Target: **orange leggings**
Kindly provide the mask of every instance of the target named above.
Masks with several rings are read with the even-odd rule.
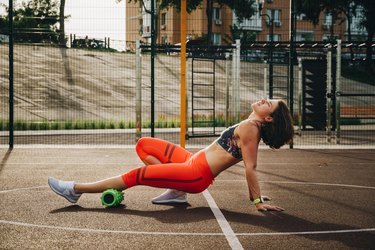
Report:
[[[160,139],[143,137],[137,142],[136,149],[137,153],[141,160],[143,160],[150,155],[158,159],[162,164],[149,165],[134,169],[122,175],[122,178],[127,188],[128,188],[138,185],[143,185],[161,188],[170,188],[192,193],[198,193],[204,191],[213,181],[213,176],[206,159],[204,151],[200,151],[194,155],[183,148],[174,144]]]

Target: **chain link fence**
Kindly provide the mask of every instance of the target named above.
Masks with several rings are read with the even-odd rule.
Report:
[[[137,127],[141,127],[142,136],[150,136],[153,125],[156,136],[179,144],[180,122],[180,44],[170,44],[167,34],[179,35],[167,29],[175,18],[165,11],[158,14],[160,28],[154,56],[151,52],[151,47],[146,35],[147,29],[140,31],[143,41],[137,57],[135,40],[120,41],[107,38],[65,35],[66,46],[58,46],[59,33],[46,32],[47,38],[43,36],[37,41],[20,38],[13,41],[13,55],[10,55],[9,30],[1,29],[0,55],[0,144],[6,146],[12,138],[14,145],[69,145],[73,144],[96,145],[135,145]],[[187,146],[203,146],[209,144],[225,128],[247,117],[251,111],[251,103],[261,98],[283,98],[292,110],[295,121],[296,135],[292,146],[298,147],[346,145],[350,147],[375,145],[375,86],[374,77],[366,67],[368,42],[348,42],[345,38],[338,53],[336,40],[331,36],[324,36],[325,30],[333,34],[341,34],[337,27],[329,29],[334,22],[328,16],[319,24],[320,38],[315,42],[311,32],[299,32],[294,43],[287,41],[288,32],[282,29],[289,21],[283,14],[285,6],[278,11],[264,12],[274,17],[274,33],[271,40],[269,23],[260,15],[260,24],[259,37],[254,38],[252,34],[246,33],[253,41],[243,40],[236,44],[233,36],[228,44],[202,45],[201,40],[190,40],[187,45],[186,91],[187,95]],[[224,41],[224,35],[219,36],[217,30],[233,17],[222,14],[214,20],[214,39]],[[137,81],[141,89],[141,124],[136,123]],[[29,34],[32,38],[36,29],[14,29],[14,35]],[[311,27],[302,15],[297,18],[300,22],[296,30]],[[127,45],[128,51],[114,49],[114,43]],[[14,120],[14,138],[10,132],[10,118],[12,112]],[[129,22],[140,19],[130,15],[126,18]],[[13,110],[10,104],[11,90],[14,96]],[[131,8],[138,10],[138,6],[129,5],[127,11]],[[151,80],[151,71],[154,71],[154,85]],[[142,29],[148,23],[144,19]],[[151,66],[152,55],[155,62]],[[44,30],[37,30],[38,35]],[[151,114],[154,110],[154,121]]]

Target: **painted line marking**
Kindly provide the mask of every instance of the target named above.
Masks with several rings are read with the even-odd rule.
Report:
[[[228,242],[232,250],[233,249],[244,249],[241,244],[225,217],[219,208],[211,195],[208,190],[204,190],[203,194],[208,203],[210,208],[212,211]]]
[[[352,229],[346,230],[334,230],[312,231],[293,232],[249,233],[234,233],[229,224],[209,193],[206,189],[203,194],[210,206],[223,232],[224,233],[202,233],[180,232],[176,233],[170,232],[158,232],[136,231],[107,230],[84,228],[79,228],[56,226],[42,225],[19,222],[3,220],[0,220],[0,224],[4,224],[29,227],[52,229],[61,230],[74,231],[98,233],[114,233],[123,234],[156,235],[168,235],[172,236],[176,235],[189,236],[225,236],[230,244],[236,245],[237,240],[240,248],[231,248],[236,249],[243,249],[236,236],[272,236],[295,235],[333,234],[351,233],[370,232],[374,232],[375,228]],[[264,182],[286,184],[320,185],[336,186],[371,189],[375,189],[375,187],[341,184],[319,183],[298,182],[282,181],[261,181]],[[34,186],[36,187],[18,188],[19,189],[4,190],[0,191],[0,194],[16,191],[32,189],[46,188],[49,186]],[[234,182],[245,181],[243,180],[217,180],[215,181],[228,182]]]
[[[109,230],[102,229],[80,228],[68,227],[56,226],[42,225],[34,224],[12,221],[0,220],[0,224],[4,224],[18,226],[31,227],[38,228],[59,230],[84,232],[91,233],[106,233],[129,234],[147,235],[178,236],[224,236],[224,233],[203,233],[181,232],[160,232],[138,231]],[[293,232],[283,232],[261,233],[236,233],[235,236],[276,236],[303,235],[326,234],[333,234],[352,233],[371,232],[375,232],[375,228],[366,228],[362,229],[337,230],[317,231]]]
[[[0,194],[3,193],[5,193],[17,191],[27,190],[36,189],[42,188],[46,188],[49,186],[36,186],[34,187],[30,187],[20,188],[14,189],[4,190],[0,190]]]
[[[366,228],[364,229],[358,229],[338,230],[314,231],[294,232],[283,232],[263,233],[238,233],[235,235],[242,236],[274,236],[293,235],[307,235],[326,234],[331,234],[350,233],[369,232],[375,231],[375,228]]]
[[[354,188],[371,189],[375,189],[375,187],[371,186],[362,186],[358,185],[342,184],[326,183],[308,182],[302,182],[284,181],[260,181],[258,182],[265,183],[269,183],[288,184],[307,185],[315,185],[328,186],[345,187]],[[215,182],[246,182],[246,180],[215,180]]]

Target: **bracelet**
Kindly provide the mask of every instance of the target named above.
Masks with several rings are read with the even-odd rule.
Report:
[[[255,205],[259,203],[263,203],[264,201],[262,197],[258,197],[260,198],[257,198],[253,200],[253,204]]]

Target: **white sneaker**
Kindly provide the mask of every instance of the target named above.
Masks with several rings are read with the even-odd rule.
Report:
[[[186,203],[187,201],[187,196],[186,192],[181,191],[173,189],[167,189],[164,193],[152,199],[152,203],[155,204],[159,204],[178,203]]]
[[[52,190],[53,191],[57,194],[65,198],[72,203],[76,203],[80,197],[82,195],[80,194],[76,194],[74,190],[74,185],[76,184],[72,181],[63,181],[55,179],[56,178],[49,177],[48,182],[49,185]]]

